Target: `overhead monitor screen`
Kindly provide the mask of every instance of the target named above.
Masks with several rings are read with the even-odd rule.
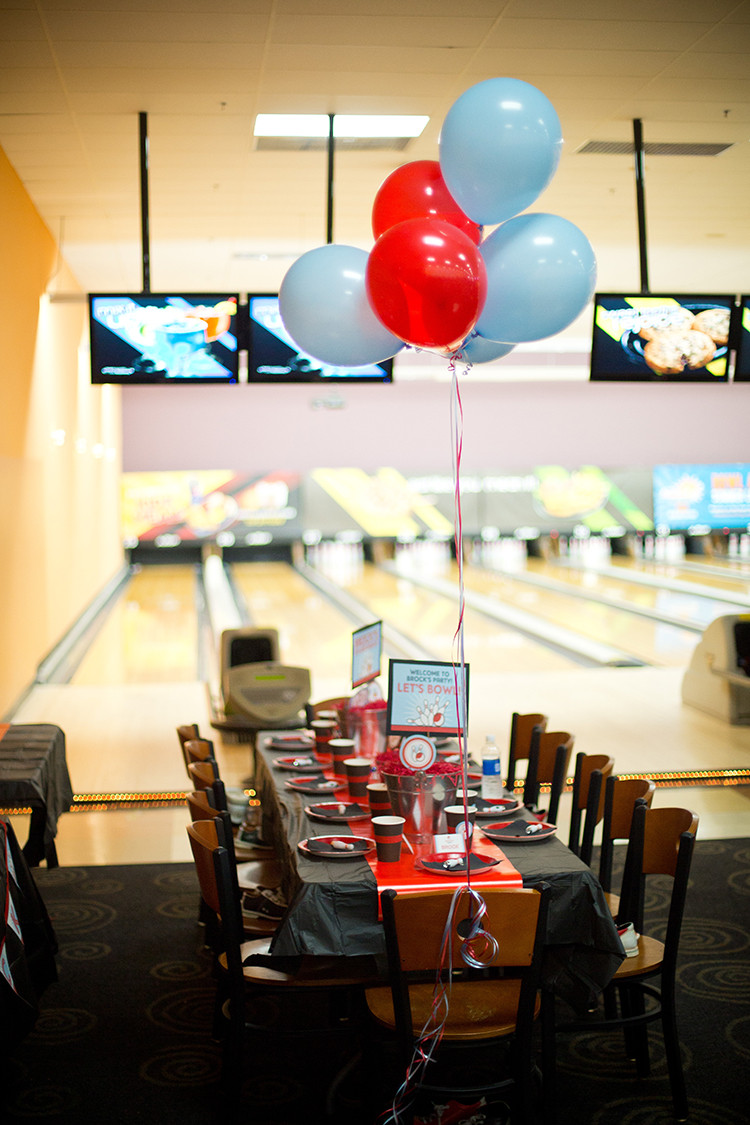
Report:
[[[238,294],[93,294],[89,295],[91,363],[92,383],[146,384],[159,383],[235,383],[238,378],[238,353],[237,324]]]
[[[728,378],[728,361],[733,328],[735,300],[734,295],[649,295],[597,294],[595,298],[590,378],[595,381],[658,382],[726,382]]]
[[[325,364],[299,349],[285,329],[279,310],[278,296],[274,294],[251,294],[248,298],[249,325],[248,381],[262,383],[357,382],[388,383],[392,381],[393,359],[360,367],[341,367]]]

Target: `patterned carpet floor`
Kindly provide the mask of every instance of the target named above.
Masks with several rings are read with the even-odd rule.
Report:
[[[129,1125],[140,1122],[196,1125],[229,1120],[219,1094],[220,1050],[210,1037],[214,992],[211,958],[203,947],[197,923],[199,889],[192,864],[38,869],[33,873],[57,934],[59,979],[45,990],[34,1030],[3,1060],[0,1119],[10,1122],[48,1122],[52,1125]],[[747,1125],[750,1112],[750,840],[697,841],[678,971],[678,1017],[693,1125]],[[333,1027],[287,1038],[283,1027],[319,1026],[329,1009],[301,1011],[266,997],[257,1013],[270,1028],[249,1051],[240,1120],[257,1123],[366,1125],[374,1116],[362,1097],[367,1085],[357,1064],[357,1027]],[[625,1057],[620,1036],[578,1035],[560,1040],[558,1125],[650,1125],[673,1120],[661,1035],[652,1031],[652,1075],[639,1081]],[[648,901],[649,929],[657,936],[666,916],[667,895],[657,888]],[[474,1124],[504,1125],[501,1113],[470,1117]],[[326,1098],[337,1075],[336,1096]]]

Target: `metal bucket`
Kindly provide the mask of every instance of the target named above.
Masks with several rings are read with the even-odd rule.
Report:
[[[380,774],[386,785],[394,814],[405,818],[404,834],[417,844],[427,842],[432,835],[446,832],[445,806],[454,804],[459,774],[431,774],[420,771],[410,775]]]

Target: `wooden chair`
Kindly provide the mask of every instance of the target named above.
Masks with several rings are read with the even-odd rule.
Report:
[[[597,1032],[620,1028],[625,1031],[628,1056],[635,1059],[638,1078],[648,1077],[650,1069],[647,1029],[650,1022],[661,1021],[675,1119],[687,1120],[688,1106],[676,1020],[675,1003],[676,964],[691,862],[699,818],[691,811],[679,808],[648,808],[644,801],[638,801],[635,806],[623,880],[619,922],[633,922],[638,938],[638,953],[622,962],[605,993],[605,1018],[591,1022],[576,1021],[557,1026],[557,1031],[568,1030]],[[663,942],[645,934],[644,909],[646,883],[649,876],[669,876],[672,880],[668,919]]]
[[[634,808],[638,801],[642,801],[650,808],[656,788],[654,782],[647,778],[622,778],[612,774],[605,782],[605,796],[599,868],[598,877],[605,894],[605,898],[613,916],[619,912],[619,896],[612,892],[612,873],[615,841],[629,841]]]
[[[490,969],[478,972],[468,969],[461,955],[463,940],[461,934],[471,903],[459,900],[446,950],[442,946],[454,894],[453,889],[400,894],[389,888],[381,893],[390,985],[368,989],[365,996],[375,1027],[395,1036],[400,1065],[415,1074],[406,1098],[416,1090],[447,1100],[449,1095],[460,1099],[507,1089],[515,1093],[518,1122],[531,1122],[534,1072],[533,1029],[540,1007],[539,995],[542,945],[548,906],[548,884],[541,884],[535,888],[481,888],[487,911],[481,923],[495,938],[498,948]],[[450,965],[454,973],[447,1000],[439,1008],[438,1024],[444,1016],[438,1059],[442,1060],[445,1049],[467,1049],[473,1056],[479,1045],[492,1046],[490,1072],[486,1085],[446,1086],[441,1062],[413,1068],[418,1041],[425,1050],[424,1029],[434,1010],[436,972],[445,977]],[[502,1045],[512,1045],[508,1068],[501,1073]],[[412,1121],[408,1107],[405,1115],[397,1120]]]
[[[194,785],[195,789],[200,790],[212,789],[214,784],[219,778],[218,768],[213,758],[189,763],[187,767],[188,776]],[[226,809],[226,797],[224,800],[224,806]]]
[[[518,761],[528,760],[533,736],[535,728],[539,728],[540,732],[545,730],[548,719],[546,715],[539,713],[520,714],[516,712],[512,713],[509,749],[508,773],[505,787],[511,792],[516,784],[516,765]]]
[[[200,738],[199,727],[197,723],[179,725],[176,729],[178,738],[181,748],[184,746],[185,741]]]
[[[230,832],[231,844],[228,848],[233,855],[236,866],[237,877],[240,890],[261,886],[275,888],[280,886],[283,872],[278,859],[262,857],[247,861],[237,855],[234,834]],[[212,789],[192,791],[186,794],[189,819],[193,822],[204,819],[213,820],[222,815],[222,810],[218,810],[214,802]]]
[[[223,1042],[223,1077],[230,1099],[238,1100],[243,1070],[242,1065],[243,1048],[246,1038],[253,1033],[267,1035],[270,1028],[251,1023],[246,1014],[246,999],[258,991],[271,990],[274,994],[317,989],[332,998],[331,1015],[334,1020],[345,1017],[346,1034],[351,1034],[347,1004],[341,1004],[342,995],[360,990],[378,978],[373,959],[368,957],[344,958],[315,957],[283,958],[279,969],[268,955],[268,939],[244,941],[240,908],[233,879],[233,865],[228,850],[221,845],[216,821],[204,819],[188,825],[187,829],[202,896],[218,922],[221,950],[216,959],[217,987],[214,1032]],[[310,1036],[310,1029],[301,1027],[296,1020],[282,1020],[278,1023],[285,1038],[298,1034]]]
[[[532,734],[528,769],[523,792],[523,803],[536,815],[551,823],[556,823],[560,799],[565,787],[570,760],[575,740],[574,735],[567,732],[548,732],[535,728]],[[538,807],[541,784],[550,784],[550,789],[547,809],[543,810]]]
[[[197,738],[199,739],[189,739],[184,742],[182,747],[186,768],[192,763],[209,760],[216,763],[214,742],[210,740]]]
[[[605,781],[611,776],[614,766],[614,759],[604,754],[588,755],[581,752],[576,755],[576,761],[573,785],[568,847],[590,867],[592,858],[594,834],[597,826],[603,819],[605,804]]]
[[[308,722],[318,717],[322,711],[336,712],[342,737],[349,737],[348,730],[348,708],[350,700],[350,696],[343,696],[328,699],[314,703],[308,703],[305,708],[306,716]]]

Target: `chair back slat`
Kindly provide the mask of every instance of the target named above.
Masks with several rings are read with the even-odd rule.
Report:
[[[539,713],[529,713],[521,714],[513,711],[511,722],[509,749],[508,771],[506,783],[507,788],[512,790],[516,780],[516,762],[528,759],[534,733],[537,728],[541,731],[545,730],[548,719],[546,715]]]
[[[655,790],[655,783],[647,778],[621,778],[615,775],[610,775],[605,782],[605,800],[599,870],[599,880],[603,889],[608,893],[612,888],[612,872],[615,840],[629,840],[635,806],[640,801],[650,808]]]
[[[610,817],[605,819],[604,830],[611,840],[620,839],[625,840],[629,837],[633,810],[636,800],[643,799],[650,808],[655,790],[655,783],[647,778],[622,778],[614,777],[613,786]]]
[[[211,788],[218,777],[218,773],[216,769],[215,763],[209,760],[192,762],[188,766],[188,774],[194,784],[195,788],[200,790]]]
[[[212,792],[209,788],[204,790],[196,790],[186,794],[186,798],[191,821],[216,818],[217,814],[217,810],[213,805],[211,801]]]
[[[392,897],[393,913],[398,936],[400,964],[404,972],[426,971],[437,967],[441,961],[441,947],[452,895],[429,891]],[[532,888],[483,888],[481,893],[488,911],[481,924],[498,940],[500,964],[507,966],[522,966],[530,964],[534,951],[535,935],[541,899],[537,890]],[[451,963],[455,968],[466,965],[461,956],[462,941],[456,934],[454,925],[451,946]],[[464,896],[455,919],[456,923],[468,916],[470,905],[469,896]]]
[[[542,731],[537,728],[533,731],[529,757],[529,765],[524,788],[523,801],[528,808],[535,808],[539,800],[540,786],[547,783],[551,786],[546,817],[553,823],[556,822],[560,797],[563,791],[575,740],[575,736],[567,732],[557,731],[552,732]]]

